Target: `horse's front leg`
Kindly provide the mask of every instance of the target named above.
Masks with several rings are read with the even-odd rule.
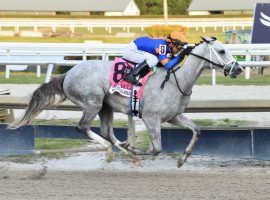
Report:
[[[119,145],[124,148],[130,150],[130,151],[135,153],[136,155],[135,149],[134,151],[135,147],[135,141],[136,143],[135,134],[135,121],[134,121],[132,116],[128,115],[128,129],[127,134],[128,138],[127,140],[120,143]]]
[[[200,128],[189,119],[182,114],[179,114],[171,120],[170,119],[169,123],[187,128],[191,130],[193,134],[192,138],[185,151],[184,152],[183,156],[178,158],[177,167],[181,167],[186,161],[187,159],[191,154],[194,147],[198,140],[198,138],[200,134]]]
[[[161,125],[160,119],[159,117],[149,116],[148,117],[144,116],[143,119],[144,122],[148,131],[150,138],[150,142],[151,142],[150,146],[151,146],[150,150],[147,154],[156,155],[160,153],[162,149],[161,138]]]

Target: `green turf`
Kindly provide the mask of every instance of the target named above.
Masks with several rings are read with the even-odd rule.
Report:
[[[35,146],[36,150],[40,150],[55,149],[67,149],[85,147],[89,143],[87,140],[73,139],[55,138],[36,138],[35,141]]]
[[[218,85],[270,85],[270,75],[266,74],[267,75],[261,75],[254,73],[252,73],[250,79],[245,79],[245,75],[241,74],[238,78],[234,79],[227,77],[223,76],[222,73],[218,72],[217,74],[216,83]],[[0,75],[0,84],[39,84],[44,83],[45,79],[45,74],[42,74],[41,78],[36,77],[36,74],[32,72],[13,72],[12,71],[10,79],[6,79],[3,72],[1,72]],[[212,81],[212,79],[211,75],[207,72],[201,75],[196,82],[196,85],[211,85]],[[56,77],[60,74],[55,74],[52,76]]]

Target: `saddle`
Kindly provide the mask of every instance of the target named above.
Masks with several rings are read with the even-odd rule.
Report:
[[[142,86],[137,86],[133,85],[125,80],[126,75],[130,72],[131,69],[135,67],[136,63],[134,63],[125,59],[120,57],[116,57],[113,64],[112,63],[110,74],[110,82],[111,86],[109,92],[112,94],[117,93],[125,97],[129,97],[131,102],[130,104],[131,106],[131,115],[136,116],[140,115],[140,101],[142,97],[145,85],[149,76],[151,75],[151,71],[143,77],[140,81],[142,84]]]

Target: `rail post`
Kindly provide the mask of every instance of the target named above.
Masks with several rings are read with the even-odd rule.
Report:
[[[250,67],[248,66],[246,67],[245,68],[245,79],[250,79]],[[246,56],[246,61],[251,61],[251,55],[249,54],[247,55]]]
[[[48,64],[48,67],[46,75],[45,83],[48,83],[50,81],[52,72],[53,72],[54,64]]]

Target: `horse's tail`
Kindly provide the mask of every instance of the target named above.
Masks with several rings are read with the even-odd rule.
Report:
[[[63,83],[65,76],[66,75],[61,75],[60,77],[54,78],[49,82],[47,83],[43,83],[40,87],[35,90],[30,98],[28,105],[24,113],[20,119],[16,120],[10,124],[8,125],[8,129],[16,129],[23,125],[27,124],[31,121],[40,113],[45,109],[50,108],[67,99],[63,89]]]

